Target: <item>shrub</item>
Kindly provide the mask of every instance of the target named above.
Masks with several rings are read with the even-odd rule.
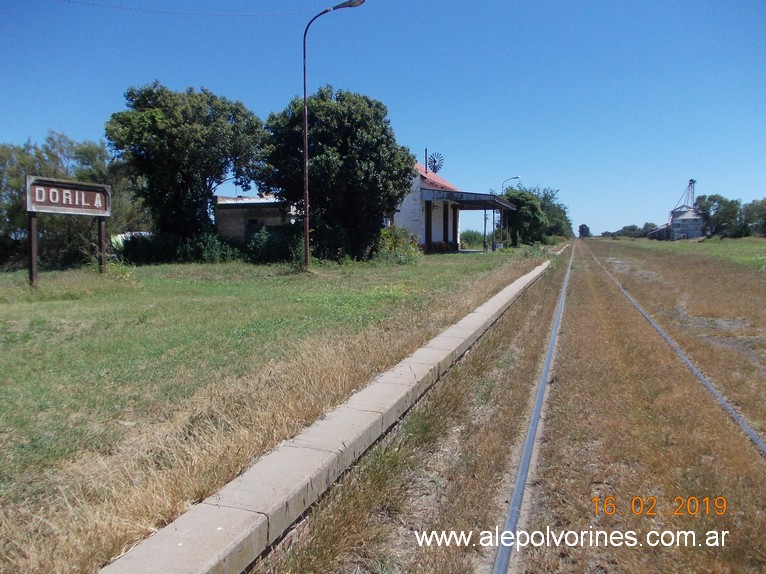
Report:
[[[413,263],[419,259],[422,254],[419,247],[417,237],[409,235],[406,229],[400,227],[392,226],[382,230],[380,236],[376,257],[381,260],[393,262],[400,264],[408,264]]]
[[[263,227],[255,234],[247,245],[246,250],[247,257],[251,262],[261,263],[288,262],[298,260],[302,262],[303,258],[303,238],[301,226],[288,224],[279,226]]]
[[[544,258],[548,258],[550,254],[546,248],[539,242],[535,242],[534,244],[525,246],[523,252],[523,257]]]
[[[467,230],[460,233],[460,238],[463,249],[483,249],[484,236],[481,232],[473,230]]]
[[[170,262],[174,260],[177,248],[178,241],[176,237],[164,234],[148,235],[140,235],[136,234],[124,240],[122,246],[115,247],[115,254],[121,259],[127,262],[135,264],[144,264],[166,262]]]
[[[192,239],[181,241],[176,253],[176,260],[183,262],[193,262],[216,263],[231,261],[243,258],[243,254],[237,249],[225,242],[220,235],[213,233],[206,233]]]
[[[220,235],[212,233],[204,234],[188,240],[172,234],[160,233],[151,236],[141,235],[135,235],[125,239],[121,247],[116,247],[115,252],[122,260],[135,264],[143,264],[177,262],[199,262],[216,263],[235,260],[244,258],[242,252],[223,240]]]

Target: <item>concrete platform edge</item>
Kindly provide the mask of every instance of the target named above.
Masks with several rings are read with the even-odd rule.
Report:
[[[337,479],[349,467],[411,408],[417,401],[503,314],[525,289],[542,275],[550,262],[546,261],[518,279],[388,371],[379,375],[345,402],[292,438],[257,460],[249,469],[219,491],[102,569],[101,574],[238,574],[266,550],[269,545],[282,536]]]

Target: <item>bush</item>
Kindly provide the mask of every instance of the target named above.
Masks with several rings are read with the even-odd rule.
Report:
[[[115,254],[124,261],[136,264],[144,264],[151,263],[168,262],[174,260],[176,249],[176,242],[170,237],[164,234],[150,235],[143,235],[136,234],[124,239],[121,246],[115,246]]]
[[[192,239],[181,242],[177,251],[176,261],[185,262],[193,262],[216,263],[238,260],[243,258],[242,252],[225,242],[220,235],[213,233],[206,233]]]
[[[24,243],[20,240],[9,237],[5,235],[0,235],[0,265],[6,266],[10,269],[21,268],[26,261],[27,254],[24,249]]]
[[[211,233],[201,235],[191,239],[185,239],[172,234],[162,233],[150,236],[136,235],[125,239],[121,248],[117,248],[115,252],[122,260],[135,264],[143,264],[177,262],[198,262],[215,263],[244,259],[243,252],[224,241],[219,235]]]
[[[523,253],[523,257],[544,258],[548,258],[550,254],[546,248],[539,242],[535,242],[534,244],[525,246]]]
[[[399,264],[408,264],[413,263],[419,259],[422,253],[418,244],[418,238],[414,236],[410,236],[406,229],[394,226],[382,230],[380,236],[376,258],[385,261],[393,262]]]
[[[482,249],[484,241],[484,236],[481,232],[473,230],[465,230],[460,235],[461,244],[464,249]]]
[[[298,260],[303,262],[303,229],[298,225],[289,225],[262,227],[253,237],[247,245],[246,252],[248,260],[254,263],[263,263],[286,262]]]

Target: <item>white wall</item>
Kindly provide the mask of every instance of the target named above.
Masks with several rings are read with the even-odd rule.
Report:
[[[419,176],[414,183],[411,192],[403,199],[398,211],[395,215],[395,225],[407,229],[410,234],[418,236],[420,244],[424,242],[425,228],[423,213],[423,203],[420,199],[419,180]]]
[[[418,236],[420,245],[425,243],[425,202],[420,199],[419,175],[413,182],[412,190],[402,201],[394,219],[396,226],[407,229],[410,234]],[[434,243],[455,241],[459,238],[452,238],[452,212],[449,213],[448,237],[443,237],[443,212],[444,208],[451,209],[448,202],[437,201],[433,203],[438,208],[432,210],[431,216],[432,226],[432,239]],[[458,236],[460,232],[460,217],[458,213]]]

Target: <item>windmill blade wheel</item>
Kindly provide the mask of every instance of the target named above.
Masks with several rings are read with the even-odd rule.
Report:
[[[438,172],[442,168],[444,161],[442,154],[435,152],[430,155],[428,159],[428,165],[429,169],[434,172]]]

